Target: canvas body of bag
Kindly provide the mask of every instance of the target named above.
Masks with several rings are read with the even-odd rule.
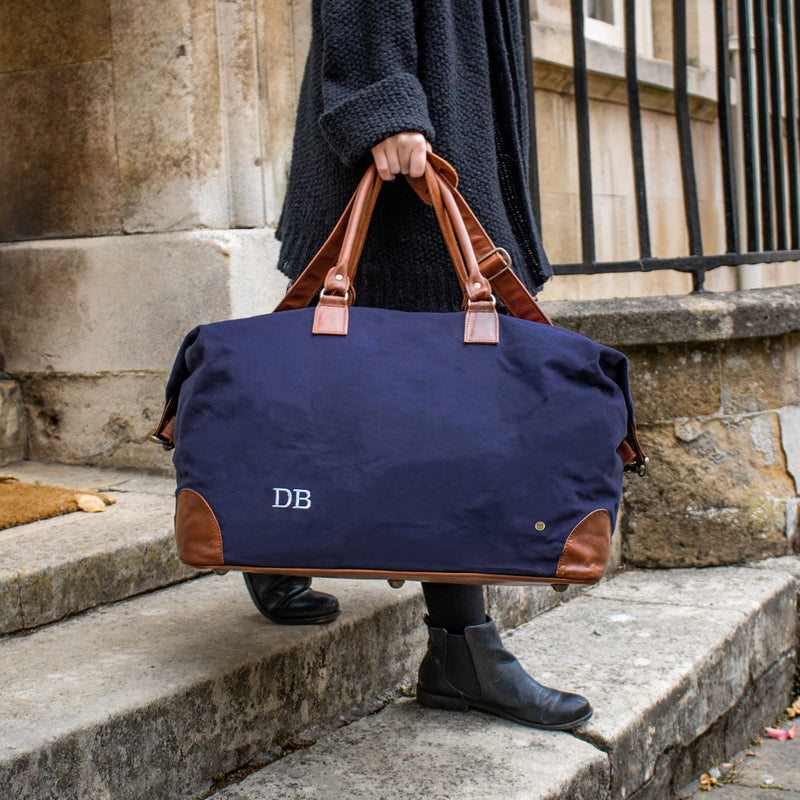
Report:
[[[424,179],[410,181],[419,195],[435,209],[465,300],[465,311],[449,313],[401,312],[353,305],[353,279],[381,181],[371,166],[330,238],[273,314],[201,325],[188,334],[179,351],[167,390],[167,407],[155,437],[173,450],[177,477],[176,532],[180,558],[195,567],[307,575],[486,583],[593,583],[601,577],[607,565],[625,468],[643,470],[645,461],[636,437],[624,355],[548,322],[457,192],[455,174],[447,163],[431,155]],[[501,298],[508,313],[496,312],[494,293]],[[322,283],[324,289],[317,306],[309,307]]]

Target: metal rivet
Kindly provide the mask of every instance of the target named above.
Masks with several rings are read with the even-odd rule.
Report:
[[[480,289],[481,288],[481,284],[479,282],[475,282],[474,284],[474,288],[476,289]]]
[[[543,521],[537,521],[534,526],[537,531],[541,531],[545,529],[546,525]]]
[[[335,276],[337,280],[343,280],[343,276],[342,274],[338,274]]]

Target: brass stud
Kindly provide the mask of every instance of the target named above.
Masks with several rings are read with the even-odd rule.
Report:
[[[544,530],[546,526],[545,522],[541,521],[537,521],[534,526],[537,531],[542,531]]]

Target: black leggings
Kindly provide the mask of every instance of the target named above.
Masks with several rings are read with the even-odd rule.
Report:
[[[483,624],[486,620],[483,586],[473,585],[422,582],[422,587],[428,610],[429,624],[433,627],[447,629],[450,634],[462,634],[466,626]]]

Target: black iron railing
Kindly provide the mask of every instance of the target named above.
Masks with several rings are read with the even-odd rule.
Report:
[[[800,183],[798,100],[800,85],[800,0],[734,0],[739,40],[738,98],[731,98],[731,63],[727,0],[714,0],[720,160],[726,252],[707,254],[703,246],[689,111],[686,0],[672,0],[674,100],[689,252],[679,257],[654,258],[651,251],[637,65],[635,0],[625,0],[625,67],[640,258],[628,261],[598,262],[596,258],[590,147],[589,102],[583,0],[570,0],[574,62],[573,73],[578,151],[582,261],[554,264],[556,274],[624,273],[669,269],[692,273],[694,290],[702,291],[706,273],[716,267],[800,260]],[[534,83],[529,0],[520,0],[525,41],[531,127],[530,188],[535,216],[541,221],[533,94]],[[739,156],[734,147],[733,128],[740,122],[742,141]],[[736,185],[744,187],[744,220],[740,219]]]

